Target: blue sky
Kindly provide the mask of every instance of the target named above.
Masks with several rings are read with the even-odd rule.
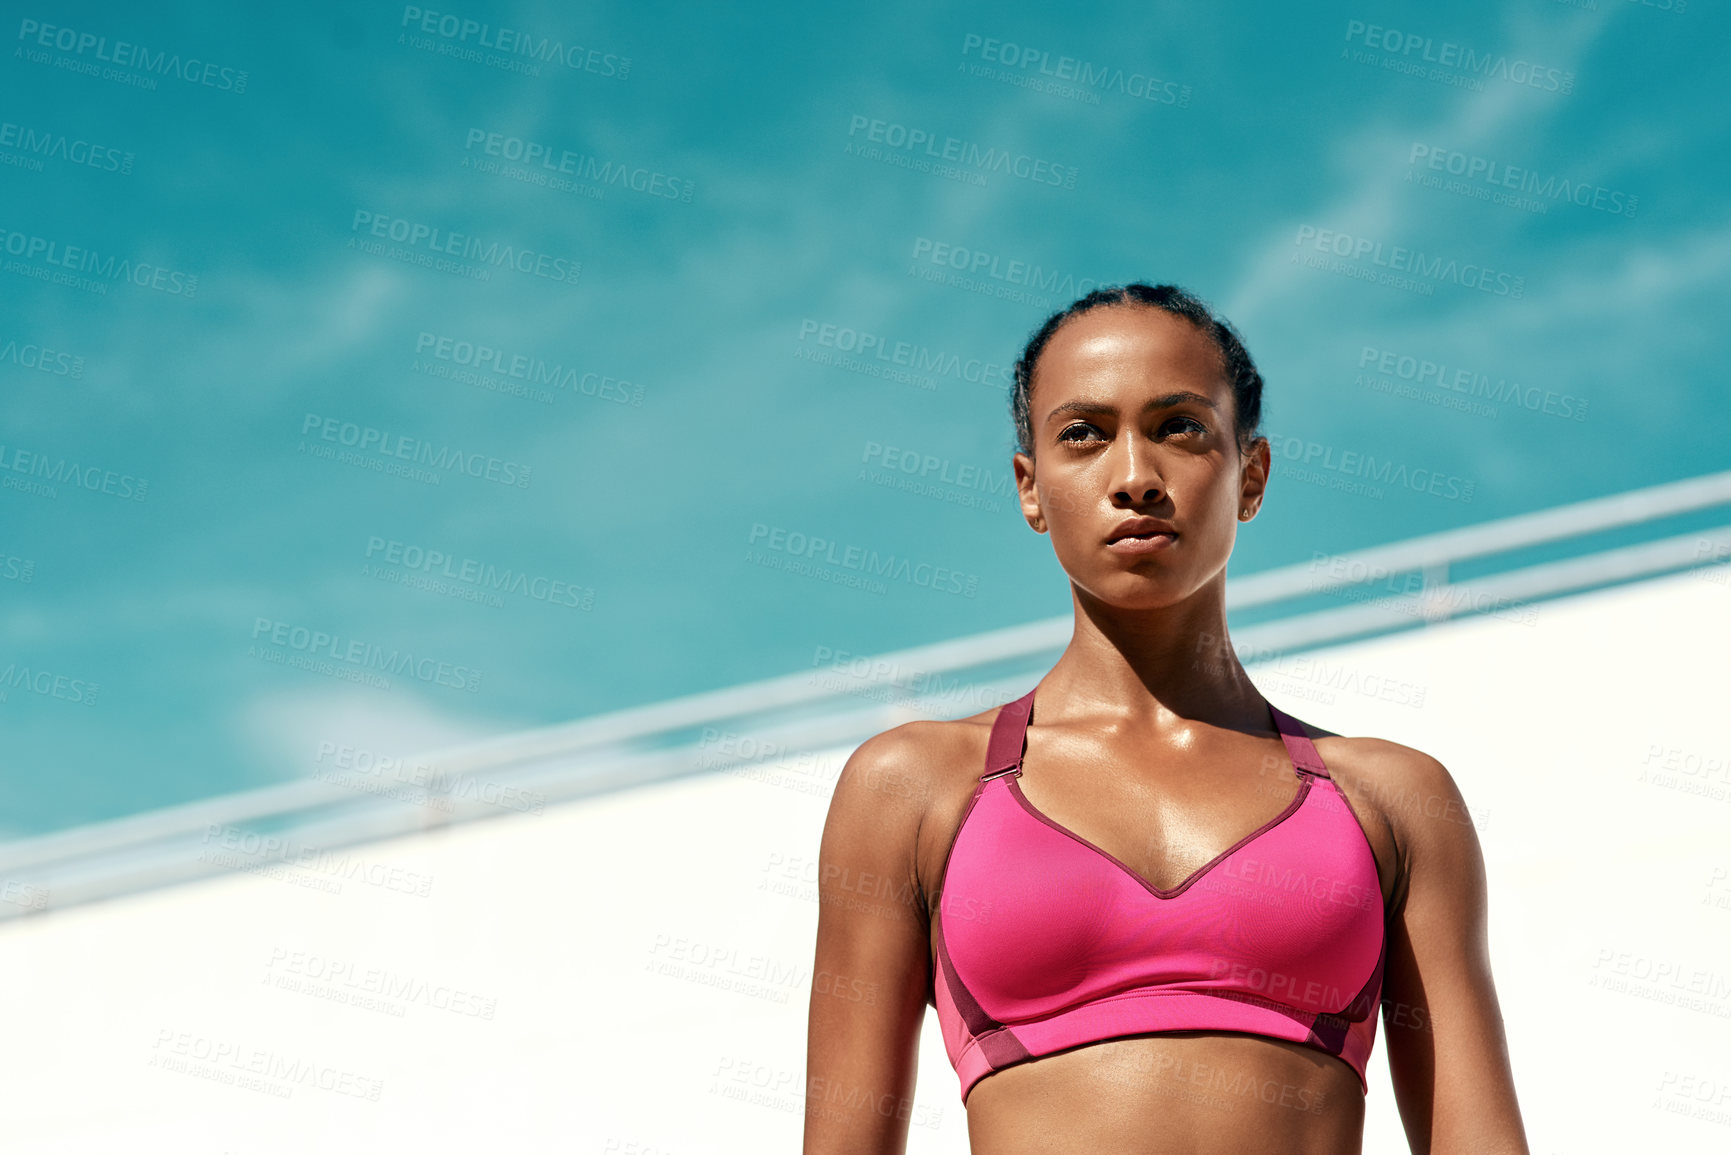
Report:
[[[14,18],[0,110],[0,445],[0,722],[6,734],[0,836],[21,836],[309,774],[333,745],[399,754],[811,667],[822,652],[874,653],[1068,612],[1064,575],[1006,495],[1012,439],[1001,375],[1028,332],[1084,282],[1172,281],[1202,294],[1238,326],[1267,381],[1264,429],[1278,444],[1269,498],[1231,562],[1236,574],[1727,468],[1722,357],[1731,257],[1722,11],[1608,0],[1494,5],[1106,5],[1062,19],[1031,5],[794,7],[304,5],[244,14],[219,6],[36,5]],[[861,587],[847,559],[872,551],[908,560],[907,575]],[[815,574],[789,571],[789,547],[831,541]],[[1386,461],[1406,483],[1374,485],[1341,464]],[[398,672],[368,675],[365,656],[383,653]]]

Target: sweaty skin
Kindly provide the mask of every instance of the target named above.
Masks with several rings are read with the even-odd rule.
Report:
[[[1020,786],[1033,806],[1167,889],[1283,810],[1299,788],[1263,700],[1234,655],[1225,626],[1225,571],[1240,521],[1254,516],[1270,476],[1268,443],[1236,444],[1233,394],[1215,345],[1188,321],[1151,306],[1102,305],[1065,321],[1040,356],[1031,397],[1035,455],[1014,455],[1022,511],[1031,528],[1047,535],[1071,583],[1075,624],[1072,642],[1039,684],[1039,710],[1028,731]],[[980,773],[995,708],[960,720],[908,722],[863,742],[840,773],[819,849],[820,918],[813,981],[808,1037],[805,1155],[904,1152],[909,1124],[961,1106],[953,1096],[936,1105],[912,1100],[919,1032],[931,1001],[935,942],[930,919],[944,862]],[[1389,947],[1377,1048],[1387,1054],[1398,1106],[1413,1152],[1527,1155],[1487,950],[1483,859],[1468,809],[1446,768],[1424,753],[1381,739],[1339,736],[1310,725],[1309,732],[1374,851]],[[1106,1040],[1020,1063],[981,1078],[965,1104],[971,1147],[977,1155],[1360,1152],[1365,1097],[1346,1062],[1300,1044],[1240,1033],[1182,1032]],[[1105,547],[1113,527],[1135,515],[1170,521],[1177,538],[1159,552],[1123,556]]]

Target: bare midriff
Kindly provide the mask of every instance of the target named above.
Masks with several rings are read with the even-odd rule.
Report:
[[[966,1110],[972,1155],[1254,1155],[1360,1155],[1365,1097],[1355,1072],[1343,1060],[1303,1045],[1258,1036],[1201,1032],[1175,1032],[1100,1041],[1010,1066],[983,1077],[968,1094]]]

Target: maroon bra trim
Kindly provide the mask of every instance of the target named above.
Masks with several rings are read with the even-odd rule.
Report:
[[[1387,935],[1385,930],[1378,960],[1363,988],[1344,1010],[1333,1014],[1318,1014],[1310,1029],[1313,1037],[1329,1052],[1337,1055],[1341,1053],[1352,1026],[1376,1014],[1383,979],[1387,950]]]
[[[937,947],[938,958],[950,995],[969,1033],[977,1037],[1002,1025],[985,1012],[963,983],[949,955],[942,931],[940,918]]]
[[[1330,777],[1328,770],[1313,742],[1296,719],[1280,710],[1270,702],[1268,707],[1295,766],[1319,777]]]
[[[1311,780],[1300,774],[1300,785],[1294,797],[1281,812],[1216,856],[1189,876],[1175,888],[1168,890],[1157,887],[1109,852],[1038,810],[1023,794],[1017,781],[1012,778],[1007,782],[1012,795],[1031,816],[1057,831],[1068,836],[1118,867],[1156,897],[1169,900],[1179,896],[1223,861],[1297,812],[1310,792]]]
[[[1301,786],[1284,810],[1216,856],[1172,890],[1159,889],[1113,855],[1038,810],[1023,794],[1018,782],[1037,686],[1020,697],[1003,705],[994,719],[988,743],[985,768],[946,850],[933,914],[937,943],[937,966],[968,1032],[994,1071],[1034,1057],[1008,1027],[991,1017],[968,990],[950,958],[943,929],[941,906],[950,860],[989,779],[1008,774],[1010,793],[1028,814],[1108,860],[1151,893],[1163,899],[1178,897],[1223,861],[1297,812],[1309,795],[1314,778],[1331,778],[1316,746],[1296,719],[1267,702],[1270,714],[1288,752]],[[1309,1029],[1318,1046],[1339,1057],[1352,1026],[1375,1012],[1384,974],[1387,947],[1386,932],[1376,965],[1361,991],[1340,1013],[1315,1015]],[[1266,1005],[1296,1018],[1297,1012],[1271,999]],[[1264,1002],[1251,995],[1223,994],[1227,997]],[[1353,813],[1354,825],[1363,828]]]
[[[1031,689],[1021,697],[1003,705],[994,720],[988,744],[983,779],[999,772],[1019,766],[1022,758],[1026,732],[1032,709],[1035,690]]]
[[[1269,712],[1292,760],[1300,785],[1294,796],[1282,811],[1234,843],[1170,890],[1156,886],[1111,853],[1041,811],[1023,793],[1018,782],[1037,686],[1019,698],[1002,706],[994,720],[987,751],[985,773],[980,777],[981,787],[991,779],[1005,774],[1012,795],[1029,815],[1109,861],[1155,896],[1168,901],[1181,895],[1223,861],[1297,812],[1308,796],[1313,777],[1328,778],[1328,771],[1316,748],[1297,721],[1268,702]],[[981,792],[978,788],[967,810],[971,811]]]
[[[941,911],[937,931],[938,960],[949,992],[966,1028],[994,1070],[1034,1057],[1011,1030],[987,1013],[967,988],[950,958],[942,928]]]
[[[988,745],[982,781],[1013,770],[1019,775],[1037,688],[1037,684],[1024,695],[1003,705],[994,719]],[[1301,723],[1269,702],[1265,701],[1276,728],[1296,769],[1317,777],[1328,778],[1330,774],[1312,739],[1306,734]]]
[[[991,1017],[967,988],[949,956],[941,909],[950,861],[989,778],[1008,774],[1010,793],[1028,814],[1111,862],[1155,896],[1165,899],[1179,896],[1227,858],[1298,811],[1309,794],[1314,779],[1331,777],[1316,747],[1296,719],[1268,703],[1272,719],[1283,740],[1300,782],[1298,792],[1282,812],[1226,849],[1170,891],[1156,887],[1110,853],[1042,813],[1023,795],[1018,782],[1037,686],[1021,697],[1003,705],[994,720],[987,748],[985,768],[945,852],[934,909],[937,967],[966,1028],[993,1071],[1034,1057],[1008,1027]],[[1352,1025],[1375,1013],[1384,974],[1387,946],[1386,932],[1376,965],[1361,991],[1340,1013],[1315,1015],[1309,1030],[1320,1048],[1340,1056]],[[1297,1019],[1293,1009],[1269,999],[1268,1006]],[[1229,994],[1221,996],[1263,1002],[1255,996]]]

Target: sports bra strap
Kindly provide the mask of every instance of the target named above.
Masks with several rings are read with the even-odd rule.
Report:
[[[981,775],[982,780],[1012,769],[1019,772],[1027,730],[1036,689],[1030,689],[1025,695],[1003,705],[994,721],[987,749],[985,772]]]
[[[1000,774],[1013,771],[1019,774],[1036,689],[1030,689],[1025,695],[1003,705],[995,718],[989,739],[982,781]],[[1294,765],[1299,770],[1321,778],[1330,778],[1329,772],[1313,742],[1294,718],[1268,702],[1268,708]]]
[[[1330,778],[1329,771],[1311,739],[1305,733],[1299,722],[1270,703],[1269,708],[1295,767],[1321,778]]]

